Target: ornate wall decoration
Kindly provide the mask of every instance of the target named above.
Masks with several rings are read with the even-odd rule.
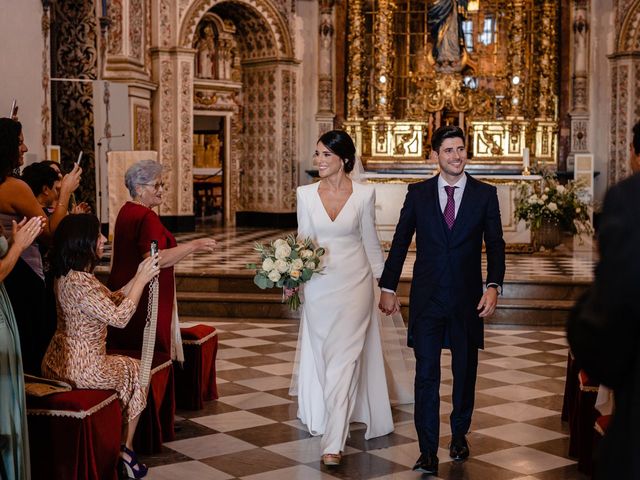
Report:
[[[576,120],[572,122],[572,133],[571,150],[574,152],[588,152],[587,134],[588,136],[588,121],[584,120]]]
[[[192,84],[193,74],[191,70],[192,62],[184,61],[180,61],[180,97],[179,101],[180,107],[180,137],[181,141],[180,146],[180,185],[181,189],[179,201],[179,214],[193,214],[193,208],[193,140],[192,136],[193,132],[192,121]]]
[[[278,174],[282,147],[276,143],[277,136],[276,125],[277,121],[276,88],[277,71],[275,67],[249,67],[244,69],[243,76],[243,95],[244,99],[243,118],[244,131],[243,138],[244,145],[243,158],[241,167],[244,172],[241,178],[239,210],[268,211],[278,211],[280,200],[281,187],[279,183]]]
[[[123,44],[122,40],[123,32],[123,9],[122,0],[112,0],[109,4],[108,11],[111,24],[109,31],[108,53],[115,55],[123,53]]]
[[[556,0],[545,0],[538,8],[540,13],[541,31],[537,36],[538,42],[538,54],[536,64],[539,69],[539,88],[538,95],[535,102],[539,117],[550,119],[556,118],[556,93],[557,71],[557,30],[556,26],[558,6]]]
[[[510,10],[511,18],[511,24],[509,30],[509,36],[510,44],[515,47],[507,58],[508,62],[507,70],[509,79],[516,77],[523,79],[527,69],[526,60],[527,54],[525,38],[525,7],[524,0],[515,0],[512,5]],[[512,81],[508,81],[508,96],[510,99],[510,113],[514,116],[522,116],[525,105],[525,87],[524,82],[520,81],[516,83]]]
[[[134,137],[133,146],[134,150],[151,150],[152,146],[151,131],[151,111],[147,106],[141,105],[134,105],[133,117],[134,125]]]
[[[172,29],[173,27],[171,19],[171,9],[170,0],[160,0],[160,45],[166,47],[171,46],[172,40]]]
[[[50,6],[43,3],[43,12],[41,20],[41,26],[43,37],[42,64],[42,78],[43,100],[41,108],[41,115],[42,129],[41,144],[44,152],[47,152],[47,145],[50,144],[50,133],[51,113],[49,105],[50,80],[49,67],[49,63],[50,47],[49,43],[50,33]]]
[[[374,95],[375,106],[373,106],[377,117],[384,118],[390,118],[392,98],[393,93],[392,86],[393,30],[393,26],[394,4],[392,0],[378,0],[379,13],[376,17],[374,29],[378,44],[376,49],[374,62],[375,66],[374,81],[375,82]]]
[[[170,60],[162,60],[160,63],[160,88],[158,101],[160,105],[160,130],[161,134],[160,139],[157,139],[160,145],[160,161],[164,167],[163,176],[165,183],[172,181],[174,177],[173,170],[173,164],[174,154],[172,148],[175,144],[174,133],[172,101],[174,97],[174,74]],[[160,207],[161,214],[174,214],[171,206],[174,202],[175,196],[175,191],[172,187],[163,198],[163,202]]]
[[[617,111],[618,75],[618,67],[614,64],[611,70],[611,111],[609,159],[608,183],[610,184],[615,183],[611,180],[614,176],[615,171],[614,167],[617,150],[617,144],[616,140],[617,136]]]
[[[90,80],[97,79],[97,25],[93,3],[82,0],[70,0],[63,2],[52,2],[51,19],[51,74],[53,78],[85,79],[89,82],[56,81],[52,86],[51,92],[52,118],[52,143],[61,145],[63,166],[69,169],[80,151],[84,151],[83,168],[85,173],[82,177],[81,184],[76,193],[76,198],[89,203],[95,211],[96,188],[95,181],[93,90]]]
[[[143,53],[144,32],[145,12],[144,8],[146,3],[146,0],[129,0],[129,49],[130,47],[129,55],[135,58],[141,62],[144,62]]]
[[[152,61],[151,55],[152,35],[151,0],[145,0],[145,11],[146,13],[145,18],[144,31],[145,35],[144,52],[144,68],[147,74],[151,75]]]
[[[348,85],[347,104],[347,116],[351,119],[358,119],[362,118],[363,112],[363,86],[363,60],[364,46],[363,41],[364,33],[364,29],[362,13],[362,0],[351,0],[349,7],[349,20],[350,26],[348,39],[349,51]]]
[[[321,0],[319,3],[320,12],[319,39],[320,51],[318,56],[319,62],[318,105],[318,113],[333,114],[333,79],[332,75],[333,69],[333,37],[334,31],[332,17],[333,0]]]
[[[233,14],[249,15],[264,20],[269,28],[260,32],[269,32],[270,40],[259,38],[252,40],[253,45],[264,44],[268,41],[272,42],[276,52],[276,56],[288,58],[293,58],[293,45],[288,23],[284,17],[277,10],[269,0],[237,0],[232,3],[221,0],[196,0],[187,10],[182,18],[179,32],[180,46],[189,47],[193,44],[196,28],[205,13],[214,6],[220,6],[229,14],[229,18],[234,18]],[[242,5],[248,8],[237,8]]]
[[[609,167],[609,184],[613,184],[625,178],[628,174],[628,157],[629,99],[629,81],[630,69],[629,65],[623,64],[622,65],[614,66],[612,72],[612,87],[615,91],[612,96],[611,147],[611,151]]]
[[[297,138],[296,117],[296,99],[295,95],[296,87],[296,77],[294,72],[283,70],[282,75],[282,156],[281,171],[282,175],[281,194],[281,207],[285,209],[295,210],[296,206],[296,192],[298,173],[297,169],[298,161],[296,154],[297,150],[296,140]]]
[[[631,11],[628,9],[632,7],[630,0],[620,1],[617,11],[618,18],[615,25],[622,25],[617,36],[617,52],[630,52],[636,50],[640,50],[640,5],[636,3]]]

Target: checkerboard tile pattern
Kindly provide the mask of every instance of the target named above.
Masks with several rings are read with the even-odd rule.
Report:
[[[209,235],[217,240],[219,246],[213,254],[201,253],[191,255],[176,266],[176,271],[182,273],[214,273],[230,271],[246,271],[246,264],[259,260],[253,248],[255,242],[266,243],[290,234],[296,234],[295,230],[239,228],[208,228],[191,233],[177,234],[176,238],[179,243]],[[540,280],[545,279],[558,280],[591,281],[595,257],[592,250],[573,252],[566,251],[567,255],[534,254],[507,254],[506,280]],[[403,276],[408,278],[412,276],[413,264],[415,260],[415,252],[409,252],[403,268]],[[109,265],[110,248],[107,244],[102,265]],[[486,271],[486,259],[483,257],[483,267]]]
[[[218,329],[220,345],[217,364],[220,400],[206,403],[202,411],[177,411],[177,440],[164,444],[162,453],[142,459],[150,466],[149,479],[225,480],[230,479],[268,480],[323,479],[383,479],[396,480],[424,478],[410,469],[420,453],[412,420],[413,404],[393,407],[395,431],[387,436],[365,441],[363,425],[353,423],[342,466],[325,468],[320,462],[320,438],[311,436],[296,418],[296,399],[287,395],[294,357],[298,328],[297,321],[283,321],[277,323],[231,322],[208,322]],[[443,352],[443,379],[441,391],[441,426],[439,479],[496,480],[587,480],[577,470],[576,463],[566,456],[568,448],[568,429],[560,420],[567,349],[563,331],[527,329],[491,329],[486,331],[486,349],[480,353],[475,413],[469,439],[471,456],[465,463],[454,463],[449,459],[447,447],[450,440],[448,417],[452,407],[449,352]]]

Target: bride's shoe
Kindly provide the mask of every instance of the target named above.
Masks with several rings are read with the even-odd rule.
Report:
[[[339,453],[337,454],[323,454],[322,457],[322,461],[325,466],[336,466],[340,465],[342,457],[343,456]]]

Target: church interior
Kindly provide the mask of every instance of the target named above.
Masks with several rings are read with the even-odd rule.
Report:
[[[442,351],[439,468],[436,479],[585,480],[592,478],[595,454],[613,410],[612,391],[588,378],[573,362],[564,327],[577,298],[590,287],[598,260],[597,235],[601,205],[608,189],[631,175],[629,160],[634,125],[640,118],[640,0],[75,0],[0,0],[6,14],[1,17],[0,106],[21,122],[25,145],[24,166],[47,160],[58,162],[64,175],[78,163],[83,170],[74,202],[87,202],[108,242],[95,276],[108,282],[116,215],[129,196],[123,178],[129,165],[148,158],[162,164],[163,197],[155,212],[180,245],[205,237],[217,240],[215,251],[191,253],[175,266],[175,294],[186,364],[153,362],[150,399],[133,443],[151,479],[427,479],[411,469],[419,452],[412,405],[392,405],[394,433],[366,441],[363,424],[352,423],[341,466],[322,465],[320,441],[297,418],[296,400],[288,391],[296,359],[300,313],[284,306],[281,289],[257,289],[247,265],[259,261],[253,246],[296,234],[296,188],[319,180],[313,156],[319,136],[333,129],[345,130],[353,139],[364,169],[360,180],[376,190],[375,219],[381,246],[388,252],[408,187],[439,172],[430,141],[437,128],[453,124],[464,131],[469,174],[496,187],[506,248],[506,274],[495,314],[485,321],[485,344],[479,355],[473,422],[468,437],[472,453],[465,462],[452,462],[448,455],[452,401],[451,353]],[[119,478],[115,464],[120,432],[105,433],[118,402],[106,395],[51,406],[46,397],[26,397],[32,479]],[[568,225],[542,223],[524,210],[523,192],[545,194],[545,186],[575,193]],[[416,250],[410,247],[397,291],[406,322]],[[202,388],[208,374],[207,395],[179,390]]]

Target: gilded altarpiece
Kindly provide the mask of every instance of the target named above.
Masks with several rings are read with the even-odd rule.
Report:
[[[555,167],[557,163],[558,34],[557,29],[558,3],[550,0],[349,0],[347,10],[348,37],[347,48],[347,121],[344,126],[355,136],[367,170],[429,170],[431,134],[440,125],[453,124],[462,127],[468,137],[474,159],[471,168],[483,172],[520,172],[525,146],[531,150],[531,163]]]

